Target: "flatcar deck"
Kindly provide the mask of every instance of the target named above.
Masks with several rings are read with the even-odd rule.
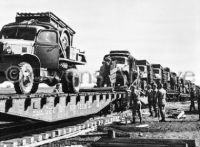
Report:
[[[126,93],[124,92],[83,92],[75,94],[53,93],[40,93],[28,95],[8,94],[1,94],[0,97],[0,113],[28,118],[45,121],[50,122],[67,119],[77,117],[93,114],[97,113],[114,101],[118,99],[125,99],[126,97]]]

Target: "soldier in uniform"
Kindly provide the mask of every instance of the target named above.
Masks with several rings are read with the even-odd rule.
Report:
[[[131,100],[133,105],[132,106],[132,110],[133,122],[131,123],[135,123],[136,115],[137,112],[140,120],[140,123],[142,123],[142,119],[141,106],[140,95],[140,91],[137,89],[135,88],[137,87],[132,85],[131,88],[131,93],[130,100]]]
[[[147,93],[146,93],[148,100],[148,104],[150,116],[153,116],[152,108],[153,106],[153,91],[151,85],[148,85],[147,88]]]
[[[190,107],[190,111],[195,110],[195,105],[194,101],[195,95],[193,87],[191,87],[190,92],[190,100],[191,102]]]
[[[52,91],[55,93],[59,93],[60,91],[60,83],[59,83],[57,84],[56,85],[56,86],[54,90]]]
[[[154,84],[152,86],[152,94],[153,98],[152,103],[155,114],[155,117],[159,116],[158,115],[158,103],[157,90],[157,86],[158,85]]]
[[[103,79],[103,84],[106,84],[106,86],[110,86],[110,77],[109,79],[110,72],[110,68],[111,58],[109,57],[107,57],[103,60],[105,60],[104,65]]]
[[[159,121],[163,122],[167,121],[165,119],[165,112],[166,98],[166,91],[167,90],[163,89],[163,85],[161,84],[159,84],[158,89],[157,95],[158,99],[158,104],[159,112],[161,116],[161,120]]]
[[[200,87],[196,87],[196,93],[197,91],[196,95],[198,104],[198,107],[199,119],[198,121],[200,121]]]

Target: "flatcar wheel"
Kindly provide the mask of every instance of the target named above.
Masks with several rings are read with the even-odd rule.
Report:
[[[79,74],[78,70],[74,69],[71,69],[67,70],[62,79],[62,89],[64,93],[75,93],[79,92],[80,81],[79,78]]]

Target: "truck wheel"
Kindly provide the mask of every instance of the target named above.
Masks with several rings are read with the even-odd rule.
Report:
[[[34,80],[34,74],[32,66],[29,63],[25,62],[21,62],[19,65],[19,69],[20,69],[19,73],[19,77],[18,81],[15,81],[14,84],[15,91],[19,94],[34,93],[37,91],[39,83],[35,83]]]
[[[62,82],[62,89],[64,93],[74,93],[79,92],[79,88],[80,84],[79,86],[80,81],[79,78],[79,74],[78,70],[74,69],[71,69],[67,70],[63,77]]]
[[[126,74],[121,74],[123,75],[118,75],[116,81],[117,79],[116,83],[116,86],[126,86],[128,81]]]
[[[103,87],[104,85],[103,84],[103,80],[102,76],[97,76],[97,87]]]

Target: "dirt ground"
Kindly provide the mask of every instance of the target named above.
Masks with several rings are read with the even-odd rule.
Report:
[[[146,108],[142,110],[143,116],[143,122],[140,126],[139,121],[139,119],[135,120],[138,122],[135,124],[128,124],[124,125],[116,124],[111,127],[124,132],[128,132],[130,134],[131,138],[139,138],[160,139],[188,139],[195,140],[196,144],[197,147],[200,147],[200,121],[198,121],[199,117],[198,113],[197,111],[191,112],[187,111],[189,110],[190,103],[191,102],[187,101],[185,102],[168,102],[166,108],[166,122],[160,122],[159,123],[158,118],[152,117],[149,116],[148,108]],[[172,109],[174,113],[174,110],[175,112],[177,108],[184,111],[186,117],[184,118],[179,119],[175,118],[172,117]],[[147,126],[145,127],[139,127],[141,126]],[[197,105],[196,103],[196,107],[197,109]]]

